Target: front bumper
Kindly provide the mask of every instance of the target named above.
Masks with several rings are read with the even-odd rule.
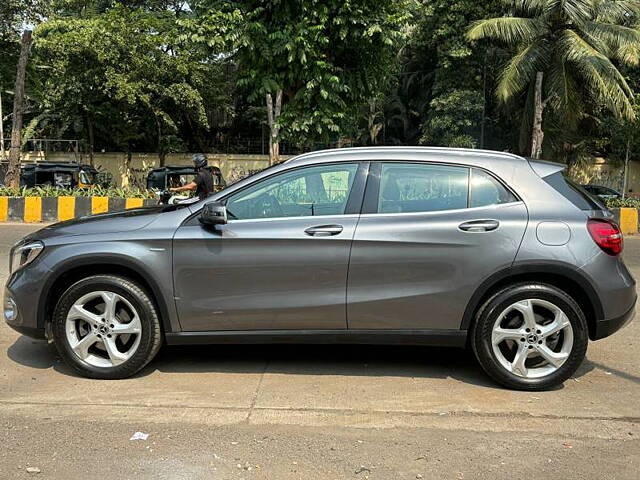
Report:
[[[44,328],[39,328],[35,322],[25,322],[25,317],[20,307],[16,301],[15,298],[8,289],[5,289],[2,305],[3,305],[3,317],[8,326],[20,333],[27,336],[38,339],[45,338],[45,332]],[[12,301],[14,306],[12,315],[8,314],[8,310],[6,307],[6,303],[9,299]]]
[[[597,321],[595,324],[595,328],[591,339],[596,340],[607,337],[624,327],[634,318],[635,312],[635,299],[634,302],[630,309],[622,315],[611,319]]]
[[[16,309],[16,314],[11,318],[7,318],[4,308],[2,317],[9,326],[22,334],[39,339],[45,338],[45,325],[44,318],[38,316],[43,310],[47,282],[50,277],[50,270],[40,257],[27,266],[16,271],[11,274],[5,286],[2,305],[4,307],[6,299],[12,299]]]

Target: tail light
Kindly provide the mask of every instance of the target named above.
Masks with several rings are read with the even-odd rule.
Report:
[[[589,219],[587,223],[588,230],[595,243],[606,253],[610,255],[615,256],[621,253],[623,249],[623,236],[618,226],[614,223],[610,221],[602,219]]]

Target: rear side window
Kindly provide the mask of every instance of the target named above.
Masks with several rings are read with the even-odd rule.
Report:
[[[563,172],[558,172],[543,178],[543,180],[578,208],[582,210],[598,210],[605,209],[604,205],[579,185],[575,183],[564,175]]]
[[[431,212],[436,211],[467,208],[468,194],[469,168],[463,167],[402,163],[384,163],[382,167],[377,212],[384,213]]]
[[[517,198],[509,191],[497,180],[489,174],[476,168],[472,168],[470,199],[470,207],[480,207],[513,202],[517,201]]]

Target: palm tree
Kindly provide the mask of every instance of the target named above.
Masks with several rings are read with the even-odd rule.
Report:
[[[511,11],[507,16],[477,21],[466,34],[469,40],[488,39],[516,51],[502,71],[496,93],[500,101],[507,102],[517,97],[526,89],[533,98],[533,117],[531,135],[531,157],[540,158],[543,140],[542,119],[546,106],[555,111],[567,126],[575,126],[585,109],[585,102],[596,102],[603,105],[619,118],[634,118],[631,89],[616,65],[637,66],[640,60],[640,0],[503,0]]]

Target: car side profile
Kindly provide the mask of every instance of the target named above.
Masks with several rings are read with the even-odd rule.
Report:
[[[604,205],[562,175],[564,166],[491,151],[418,147],[378,147],[331,150],[304,154],[245,179],[203,201],[86,217],[49,226],[22,239],[11,251],[11,273],[4,295],[5,322],[24,335],[52,339],[64,360],[84,377],[116,379],[133,375],[153,359],[162,344],[265,343],[345,343],[470,346],[484,370],[499,383],[510,388],[529,390],[547,389],[568,379],[583,361],[589,341],[607,337],[632,319],[636,300],[635,282],[621,259],[623,236]]]

